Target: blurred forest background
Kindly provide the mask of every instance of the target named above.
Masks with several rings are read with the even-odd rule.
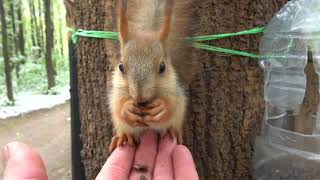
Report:
[[[63,0],[0,0],[1,31],[0,36],[0,98],[0,106],[14,105],[17,96],[23,93],[46,94],[53,94],[57,93],[59,88],[68,86],[69,80],[69,71],[67,57],[67,29],[65,23],[65,9],[63,5]]]

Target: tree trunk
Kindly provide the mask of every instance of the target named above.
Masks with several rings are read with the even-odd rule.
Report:
[[[22,17],[21,2],[22,4],[21,0],[20,2],[17,9],[17,16],[19,23],[19,30],[18,41],[20,54],[23,56],[25,56],[25,48],[24,44],[25,44],[24,34],[24,30]],[[24,58],[23,61],[21,62],[24,62]]]
[[[108,109],[107,98],[108,91],[110,87],[107,82],[110,80],[111,65],[108,60],[115,58],[118,51],[114,46],[116,43],[109,41],[85,38],[80,37],[76,45],[76,52],[78,72],[79,101],[81,125],[81,138],[83,146],[82,153],[82,163],[84,164],[85,176],[87,180],[94,179],[107,158],[106,146],[110,141],[113,134],[112,131],[112,126]],[[116,31],[115,14],[115,0],[91,0],[89,1],[75,1],[75,7],[79,8],[75,10],[76,25],[77,29],[104,30]]]
[[[14,48],[14,53],[16,57],[18,54],[18,42],[17,35],[16,24],[15,11],[16,13],[14,6],[14,2],[10,2],[10,13],[9,13],[11,17],[12,30],[13,34]]]
[[[31,13],[30,20],[30,25],[31,35],[32,45],[33,47],[37,46],[35,36],[35,32],[36,34],[35,30],[34,19],[32,15],[33,13],[32,4],[31,0],[28,0],[29,4],[28,2],[29,7],[30,15]]]
[[[38,17],[39,21],[39,36],[41,44],[43,45],[45,41],[44,40],[44,31],[43,22],[42,15],[43,11],[42,6],[43,8],[41,1],[43,0],[38,0],[38,5],[39,19]]]
[[[34,20],[34,25],[36,34],[35,38],[36,37],[37,44],[39,47],[39,56],[42,53],[43,49],[43,45],[41,41],[41,36],[38,24],[38,15],[36,13],[35,2],[32,0],[31,3],[32,12],[32,16]]]
[[[51,0],[44,0],[45,19],[45,23],[46,29],[45,28],[46,36],[46,50],[45,54],[46,64],[47,77],[48,81],[48,90],[55,86],[54,69],[53,63],[52,61],[52,57],[53,39],[53,24],[51,16]]]
[[[202,179],[252,179],[253,162],[252,164],[254,139],[262,119],[263,109],[263,104],[262,74],[257,60],[235,56],[224,55],[213,53],[209,53],[199,52],[195,59],[202,62],[204,69],[195,76],[190,88],[190,101],[189,114],[185,128],[186,136],[185,142],[191,150],[194,156],[199,174]],[[273,1],[265,0],[259,0],[255,1],[249,0],[232,1],[226,0],[207,0],[196,3],[200,26],[197,33],[199,35],[215,34],[238,31],[248,29],[259,26],[264,26],[272,17],[286,2],[286,0],[277,0]],[[258,53],[259,36],[240,36],[214,41],[214,46],[225,47],[245,51],[249,51]]]
[[[19,44],[18,39],[18,35],[16,25],[16,19],[15,15],[16,11],[15,10],[15,6],[14,2],[11,2],[10,5],[10,13],[9,13],[11,16],[12,30],[13,34],[14,48],[14,53],[16,57],[18,57],[19,47],[18,42]],[[20,60],[19,60],[14,63],[14,64],[16,71],[15,70],[16,74],[16,76],[19,80],[20,63]]]
[[[63,39],[64,39],[62,31],[63,25],[61,21],[59,23],[59,36],[60,50],[60,54],[63,58],[64,54],[64,48]]]
[[[7,96],[10,101],[14,102],[13,91],[12,83],[11,70],[10,58],[9,55],[7,30],[6,19],[4,9],[4,4],[3,0],[0,0],[0,10],[2,33],[2,39],[3,53],[5,65],[5,75],[7,92]]]
[[[263,112],[262,83],[262,74],[257,60],[242,57],[202,51],[198,50],[194,55],[195,60],[201,62],[201,67],[194,77],[189,89],[189,103],[184,137],[185,143],[190,149],[195,160],[200,179],[252,179],[252,163],[254,139],[261,121]],[[108,110],[107,97],[110,86],[111,59],[119,58],[118,43],[114,43],[110,40],[100,40],[80,37],[76,46],[76,54],[78,66],[78,82],[80,106],[81,138],[83,146],[82,151],[82,162],[84,166],[86,179],[94,179],[107,157],[105,146],[109,144],[112,134],[112,126]],[[194,0],[194,8],[198,11],[195,17],[199,17],[196,25],[197,35],[207,35],[239,31],[259,26],[263,26],[287,0],[259,0],[255,1],[249,0],[232,1],[226,0]],[[115,0],[91,0],[89,1],[76,1],[76,27],[80,29],[116,31]],[[217,46],[258,53],[259,36],[253,35],[249,36],[234,37],[213,42]]]

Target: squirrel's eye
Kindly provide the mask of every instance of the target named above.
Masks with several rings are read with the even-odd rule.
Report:
[[[119,66],[119,70],[123,73],[125,73],[124,67],[122,63],[120,63]]]
[[[165,63],[163,62],[160,63],[159,73],[163,73],[165,70]]]

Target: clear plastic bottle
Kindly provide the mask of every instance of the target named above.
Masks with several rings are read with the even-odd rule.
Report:
[[[262,57],[260,60],[260,64],[264,71],[264,96],[266,103],[266,107],[264,121],[261,134],[256,139],[255,168],[255,172],[254,179],[261,180],[320,180],[320,110],[319,106],[320,62],[320,0],[292,0],[285,5],[272,19],[265,28],[265,32],[260,44],[260,53]]]

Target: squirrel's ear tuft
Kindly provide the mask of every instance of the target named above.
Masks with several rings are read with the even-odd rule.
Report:
[[[121,44],[125,44],[129,39],[129,31],[128,26],[127,13],[127,1],[125,0],[118,0],[118,5],[117,3],[118,9],[117,7],[118,13],[118,24],[119,36]]]
[[[165,9],[164,17],[162,27],[160,29],[159,33],[159,37],[160,41],[164,42],[168,37],[170,32],[170,27],[171,21],[172,17],[171,19],[174,4],[173,0],[166,0]]]

